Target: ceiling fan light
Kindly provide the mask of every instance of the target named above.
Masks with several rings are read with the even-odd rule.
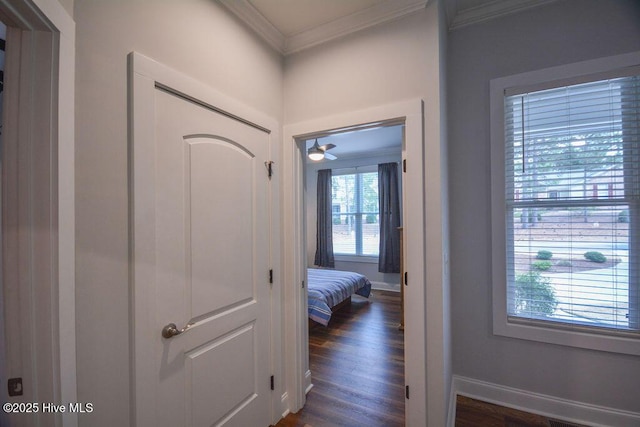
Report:
[[[324,151],[319,148],[315,146],[309,148],[308,153],[309,160],[310,159],[314,161],[318,161],[324,159],[325,155]]]
[[[320,152],[312,152],[308,154],[309,159],[316,161],[322,160],[324,157],[324,153]]]

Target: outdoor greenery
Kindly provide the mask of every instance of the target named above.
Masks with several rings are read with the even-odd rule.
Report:
[[[536,258],[540,260],[549,260],[552,258],[553,254],[551,251],[547,250],[539,250],[537,254]]]
[[[376,214],[367,214],[365,220],[366,223],[369,224],[375,224],[378,222],[378,218]]]
[[[628,223],[629,221],[629,210],[627,209],[619,212],[618,217],[618,222],[623,223]]]
[[[607,260],[605,256],[600,252],[596,251],[589,251],[584,254],[584,258],[590,261],[598,263],[603,263]]]
[[[539,261],[535,261],[530,265],[533,269],[541,271],[545,271],[550,269],[552,265],[551,261],[545,260],[537,260]]]
[[[377,172],[368,172],[343,175],[336,175],[332,177],[332,202],[341,206],[340,213],[371,212],[378,212],[378,176]],[[356,186],[360,188],[356,192]],[[359,199],[356,195],[360,195]]]
[[[353,225],[355,220],[370,224],[377,223],[378,217],[377,215],[379,207],[378,190],[378,176],[377,172],[370,172],[366,173],[358,173],[332,176],[332,203],[334,208],[333,215],[333,225],[339,225],[344,224],[349,225]]]
[[[553,314],[558,304],[553,288],[550,283],[550,279],[542,276],[537,271],[530,271],[530,272],[516,276],[515,287],[515,308],[518,313],[547,317]]]
[[[591,184],[598,174],[604,171],[621,170],[623,159],[621,131],[617,130],[595,130],[589,132],[570,134],[558,134],[541,129],[531,133],[530,137],[524,141],[514,141],[513,163],[514,171],[514,190],[518,192],[514,197],[518,200],[535,200],[548,197],[552,191],[556,198],[579,197],[586,199],[590,198]],[[525,207],[519,217],[523,228],[535,227],[542,218],[537,207]],[[583,215],[586,222],[589,212],[589,207],[583,206],[577,208],[576,215]],[[520,105],[514,103],[514,117],[518,117]],[[624,223],[624,214],[619,220]]]
[[[528,162],[524,170],[527,172],[516,176],[516,180],[522,183],[523,195],[532,195],[541,188],[557,184],[561,174],[574,173],[581,171],[585,180],[595,172],[606,170],[613,165],[621,168],[622,160],[622,141],[619,131],[606,130],[601,132],[567,135],[553,135],[545,134],[531,140],[524,141],[526,145],[535,145],[535,149],[530,148],[524,152],[529,153]],[[514,161],[514,170],[521,170],[528,157],[523,157],[519,147],[523,142],[515,140]]]
[[[332,175],[331,181],[332,185],[332,201],[333,244],[335,253],[359,255],[377,255],[379,248],[379,226],[378,222],[379,214],[378,179],[378,172],[360,172],[356,167],[352,173],[338,174]]]

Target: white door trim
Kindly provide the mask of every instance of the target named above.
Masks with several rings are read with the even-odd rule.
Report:
[[[4,74],[14,90],[13,95],[5,93],[6,104],[15,107],[4,111],[5,125],[4,144],[36,154],[28,158],[20,156],[14,165],[21,174],[4,175],[3,209],[12,211],[23,232],[17,237],[10,237],[12,224],[4,223],[3,228],[3,245],[18,241],[28,245],[29,251],[20,253],[19,267],[15,261],[9,264],[5,254],[5,267],[27,271],[29,276],[18,282],[3,282],[5,294],[9,286],[17,287],[20,300],[18,314],[14,312],[5,317],[8,345],[19,352],[8,356],[6,376],[22,376],[24,383],[24,398],[33,397],[30,401],[63,404],[77,401],[76,377],[75,306],[75,187],[74,180],[75,24],[72,19],[57,1],[37,0],[1,0],[0,16],[20,49],[15,49],[19,64],[14,64],[15,80]],[[77,426],[77,415],[72,413],[44,415],[41,411],[28,422],[68,426]],[[28,197],[31,201],[20,206],[26,210],[16,211],[14,201],[18,192],[22,200]],[[23,344],[17,346],[10,333],[18,333]],[[2,378],[2,396],[7,394],[6,378]]]
[[[130,90],[129,94],[131,138],[130,145],[130,168],[131,192],[136,198],[142,195],[152,196],[146,189],[151,183],[142,181],[141,177],[154,175],[141,172],[153,167],[153,157],[148,155],[150,149],[144,145],[153,141],[154,119],[152,105],[156,86],[164,87],[181,94],[198,94],[198,99],[209,106],[267,131],[271,140],[271,157],[275,163],[269,213],[272,245],[270,265],[274,267],[274,280],[271,297],[272,310],[271,335],[272,366],[276,388],[272,396],[271,409],[272,414],[277,413],[280,403],[282,373],[274,362],[281,359],[281,303],[280,242],[279,172],[278,174],[280,130],[278,122],[192,78],[136,52],[129,54]],[[140,244],[153,244],[153,239],[144,238],[154,233],[154,224],[149,221],[150,213],[137,210],[132,204],[130,211],[130,281],[132,304],[131,353],[131,367],[132,425],[145,426],[146,415],[152,412],[156,403],[145,391],[143,380],[155,374],[144,356],[144,348],[152,348],[150,341],[152,337],[144,336],[142,328],[133,321],[139,316],[148,317],[153,315],[155,302],[141,297],[139,295],[153,295],[148,288],[153,284],[153,260],[140,259],[140,254],[154,252],[143,248]],[[143,206],[153,206],[155,203],[142,203]],[[274,424],[279,417],[273,414]]]
[[[283,408],[283,415],[289,412],[296,412],[303,407],[308,386],[309,369],[308,364],[308,319],[306,311],[306,294],[301,285],[305,277],[306,255],[303,203],[304,192],[303,183],[304,157],[296,142],[296,137],[327,130],[345,128],[360,124],[382,122],[400,118],[404,119],[406,136],[402,159],[409,159],[409,168],[403,179],[405,198],[403,227],[413,231],[406,234],[405,266],[410,280],[405,295],[405,377],[410,387],[410,399],[406,400],[406,426],[427,425],[426,325],[426,297],[425,228],[433,226],[441,229],[441,223],[432,224],[425,219],[424,196],[425,192],[423,110],[423,102],[419,99],[379,107],[336,115],[285,126],[283,132],[284,136],[283,159],[283,222],[290,225],[283,229],[285,272],[285,296],[284,307],[289,307],[285,320],[286,329],[285,333],[287,372],[288,406]],[[442,348],[443,341],[435,339],[430,345]]]

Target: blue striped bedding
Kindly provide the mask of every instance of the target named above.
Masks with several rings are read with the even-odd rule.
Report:
[[[358,273],[353,272],[324,269],[308,268],[308,310],[309,318],[325,326],[327,326],[332,314],[331,308],[348,298],[354,293],[365,297],[369,297],[371,289],[371,283],[365,276]]]

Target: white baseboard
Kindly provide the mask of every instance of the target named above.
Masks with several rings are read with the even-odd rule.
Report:
[[[288,405],[288,392],[284,392],[281,396],[281,414],[282,412],[281,418],[285,418],[290,412]]]
[[[396,292],[400,292],[400,284],[389,283],[383,282],[376,282],[372,281],[371,283],[372,285],[372,289],[379,290]]]
[[[479,400],[568,422],[596,427],[617,427],[640,426],[640,413],[633,412],[583,403],[527,391],[454,375],[452,382],[452,397],[450,401],[449,416],[449,426],[453,426],[455,422],[455,404],[457,395],[461,395]]]
[[[313,385],[311,381],[311,371],[309,370],[308,369],[305,373],[305,396],[313,387]]]
[[[277,421],[279,421],[285,418],[291,413],[289,409],[286,409],[282,414],[280,420]]]

